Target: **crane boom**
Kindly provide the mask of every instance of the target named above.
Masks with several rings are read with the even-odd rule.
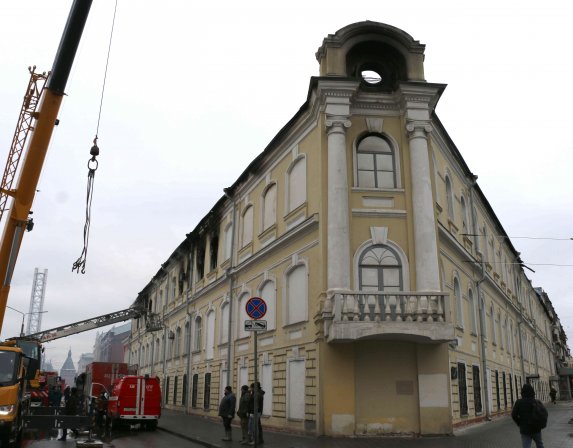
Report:
[[[25,230],[31,230],[30,212],[49,144],[54,128],[58,121],[58,114],[71,68],[90,9],[93,0],[74,0],[50,74],[40,96],[38,109],[32,116],[37,120],[32,128],[30,142],[24,157],[19,177],[15,190],[3,191],[13,197],[10,215],[5,225],[0,245],[0,330],[1,332],[10,289],[11,280]]]

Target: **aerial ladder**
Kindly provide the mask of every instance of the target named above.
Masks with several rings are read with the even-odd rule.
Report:
[[[37,341],[40,343],[44,343],[83,332],[125,321],[138,318],[145,317],[146,331],[150,332],[160,330],[162,326],[161,320],[158,314],[148,312],[141,308],[137,307],[131,307],[126,309],[110,313],[73,323],[50,329],[21,337],[12,338],[18,340],[26,340]]]

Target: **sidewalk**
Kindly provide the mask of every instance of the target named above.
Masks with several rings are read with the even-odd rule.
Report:
[[[385,438],[349,437],[343,438],[317,437],[309,437],[268,430],[264,432],[264,444],[261,448],[508,448],[521,446],[519,430],[510,417],[502,417],[492,421],[459,430],[452,436],[437,437],[403,438],[390,437]],[[224,434],[222,423],[205,418],[167,410],[163,410],[158,429],[171,433],[209,448],[223,448],[240,447],[240,428],[233,426],[233,442],[220,441]],[[548,404],[549,418],[548,427],[541,433],[545,446],[553,448],[573,447],[573,424],[567,423],[573,416],[573,402],[562,402],[555,405]],[[239,423],[236,417],[233,422]]]

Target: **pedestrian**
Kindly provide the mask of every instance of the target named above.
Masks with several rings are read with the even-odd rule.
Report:
[[[240,443],[241,445],[245,445],[249,443],[249,433],[248,429],[249,417],[249,409],[250,395],[249,388],[246,384],[241,387],[241,394],[237,414],[240,419],[242,434],[242,439]]]
[[[249,421],[249,429],[250,441],[249,445],[255,445],[255,437],[258,445],[259,445],[264,443],[261,419],[263,408],[265,391],[261,387],[260,382],[256,382],[256,388],[254,383],[251,384],[249,407],[249,412],[250,416]],[[257,411],[255,416],[254,402],[255,404],[255,396],[257,403]],[[255,419],[256,421],[256,432],[255,429]]]
[[[69,416],[78,415],[79,411],[79,399],[77,390],[74,386],[73,388],[71,388],[69,397],[65,404],[64,414]],[[63,435],[57,440],[62,441],[66,441],[67,437],[67,427],[62,427]],[[73,432],[76,437],[78,433],[77,429],[72,429]]]
[[[236,405],[236,399],[235,395],[232,391],[231,386],[226,386],[224,390],[224,396],[221,400],[219,407],[219,411],[218,415],[222,417],[224,427],[225,431],[225,437],[221,439],[224,441],[232,441],[232,432],[231,423],[235,413]]]
[[[105,419],[107,414],[108,404],[108,400],[106,392],[102,391],[97,401],[97,423],[96,421],[97,426],[100,430],[104,428]]]
[[[530,384],[524,384],[521,390],[521,394],[522,398],[517,400],[513,407],[512,414],[512,418],[519,427],[522,441],[522,448],[530,448],[533,440],[538,448],[545,448],[542,441],[541,430],[546,427],[548,412],[540,401],[535,399],[535,392],[533,388]]]
[[[550,392],[551,402],[554,404],[556,404],[556,397],[557,393],[556,389],[552,386],[551,385]]]

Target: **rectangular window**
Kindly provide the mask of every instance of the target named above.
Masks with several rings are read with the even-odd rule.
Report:
[[[175,376],[174,384],[173,397],[173,404],[176,404],[177,402],[178,383],[178,376]]]
[[[187,390],[188,386],[187,381],[187,374],[184,374],[183,376],[182,391],[182,398],[181,403],[182,405],[186,405],[187,401]]]
[[[513,375],[509,374],[509,378],[510,394],[510,398],[512,406],[513,406],[514,400],[513,384],[512,380],[512,376]]]
[[[198,279],[202,279],[204,276],[205,251],[205,242],[203,239],[199,244],[199,246],[196,253],[196,263],[197,273]]]
[[[196,408],[197,406],[198,385],[198,374],[194,374],[192,378],[192,400],[191,404],[192,408]]]
[[[476,415],[483,413],[482,412],[481,386],[480,379],[480,373],[479,366],[472,366],[473,380],[474,409]]]
[[[219,238],[218,234],[212,234],[210,240],[210,270],[212,271],[216,269],[218,264],[218,254]]]
[[[211,381],[211,373],[206,373],[205,375],[204,388],[204,409],[207,410],[210,408],[210,403]]]
[[[507,409],[507,398],[506,379],[506,373],[504,372],[502,372],[502,376],[503,392],[504,404],[504,408]]]
[[[495,370],[495,378],[496,392],[496,396],[497,410],[499,411],[501,408],[500,394],[499,383],[499,374],[498,370]]]
[[[468,415],[467,387],[466,378],[466,367],[464,363],[458,363],[458,391],[459,395],[460,415],[464,416]]]
[[[168,404],[169,402],[169,397],[170,383],[170,379],[168,376],[166,380],[165,393],[165,404]]]

